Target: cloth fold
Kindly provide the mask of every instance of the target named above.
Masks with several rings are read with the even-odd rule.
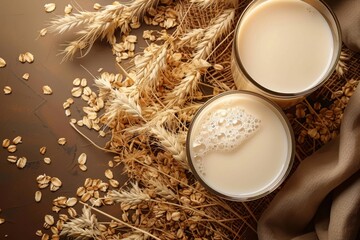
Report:
[[[304,160],[282,189],[276,196],[262,216],[258,225],[258,239],[294,239],[298,240],[319,239],[349,240],[358,238],[360,226],[360,86],[354,93],[345,111],[340,131],[340,136],[324,146],[312,155]],[[312,232],[306,229],[313,226]]]
[[[360,51],[360,0],[324,0],[333,10],[339,21],[342,32],[342,39],[345,45],[349,48],[355,51]]]
[[[258,236],[260,240],[351,240],[360,239],[360,86],[351,98],[349,103],[344,113],[339,137],[328,143],[315,153],[301,162],[298,168],[281,190],[275,197],[261,217],[258,224]],[[360,51],[360,0],[326,0],[337,16],[341,26],[343,40],[346,46],[356,51]]]

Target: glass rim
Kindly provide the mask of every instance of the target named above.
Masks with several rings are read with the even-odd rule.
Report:
[[[305,90],[297,92],[284,93],[282,92],[274,91],[261,85],[250,76],[243,65],[239,55],[238,47],[236,43],[238,39],[238,32],[243,19],[245,15],[259,0],[252,0],[243,11],[240,16],[236,25],[234,33],[233,50],[235,56],[236,66],[241,73],[245,75],[245,78],[258,88],[261,92],[266,94],[272,97],[277,98],[297,97],[307,95],[313,92],[322,86],[322,84],[328,80],[335,70],[339,59],[341,54],[342,44],[342,34],[340,25],[338,20],[333,10],[322,0],[313,0],[323,5],[330,14],[334,22],[336,27],[334,28],[329,25],[329,27],[337,32],[337,38],[334,42],[338,41],[338,47],[335,58],[333,55],[332,59],[335,59],[334,63],[328,67],[328,71],[315,86]],[[263,0],[266,1],[272,1],[270,0]],[[301,0],[305,2],[307,1]]]
[[[205,189],[213,194],[222,198],[228,200],[239,202],[243,202],[255,200],[263,197],[269,194],[278,188],[282,184],[289,174],[292,168],[294,162],[295,156],[295,138],[293,130],[291,125],[287,117],[281,108],[275,103],[266,97],[260,94],[253,92],[245,90],[231,90],[217,95],[208,100],[198,109],[193,118],[188,129],[186,140],[186,151],[187,161],[192,173],[195,177],[202,185]],[[273,111],[276,111],[277,115],[281,121],[287,133],[290,146],[288,147],[291,152],[286,159],[285,165],[283,169],[282,174],[277,177],[273,183],[264,188],[265,190],[258,191],[259,193],[250,194],[247,196],[227,195],[216,190],[208,185],[200,176],[194,165],[191,155],[190,150],[190,143],[191,135],[194,124],[196,120],[204,109],[210,104],[218,99],[231,94],[236,94],[249,95],[253,97],[258,98],[264,101],[274,108]]]

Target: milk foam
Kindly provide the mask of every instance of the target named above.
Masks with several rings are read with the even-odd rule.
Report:
[[[206,115],[205,121],[198,136],[195,139],[192,145],[192,148],[195,154],[194,159],[198,162],[200,171],[203,174],[207,174],[203,162],[206,155],[211,152],[230,152],[240,147],[243,142],[254,134],[259,129],[261,122],[261,120],[250,114],[240,107],[234,107],[230,108],[220,109]]]

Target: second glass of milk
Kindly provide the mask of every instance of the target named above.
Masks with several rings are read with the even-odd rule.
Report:
[[[232,71],[237,88],[257,92],[275,101],[283,108],[294,105],[307,95],[319,88],[332,74],[338,62],[341,50],[341,37],[340,28],[335,15],[327,5],[319,0],[255,0],[245,9],[238,22],[235,33],[232,56]]]

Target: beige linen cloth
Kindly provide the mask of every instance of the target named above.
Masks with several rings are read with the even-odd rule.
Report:
[[[349,240],[360,239],[360,85],[350,100],[345,111],[340,131],[340,136],[324,146],[318,151],[303,161],[276,196],[262,216],[258,224],[258,236],[260,240],[285,240],[289,239],[300,240]],[[334,10],[337,15],[341,25],[345,44],[353,50],[360,51],[360,0],[328,0],[329,4]]]

